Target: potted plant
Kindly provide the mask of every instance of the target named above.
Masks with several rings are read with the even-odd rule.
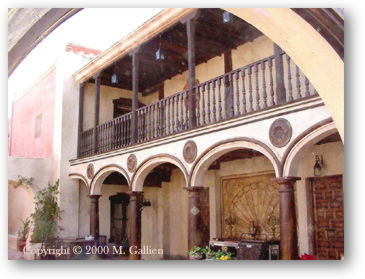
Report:
[[[202,248],[198,246],[196,246],[192,247],[189,251],[189,259],[194,260],[201,260],[203,257],[203,250]]]
[[[207,246],[204,250],[203,248],[203,250],[205,257],[206,260],[214,260],[215,258],[215,251],[211,249],[211,248]]]
[[[18,251],[23,252],[24,248],[26,245],[26,241],[30,230],[30,226],[31,220],[28,218],[24,219],[26,220],[22,220],[22,229],[18,231],[17,248]]]
[[[49,183],[47,188],[40,190],[36,193],[35,202],[35,209],[31,216],[33,221],[33,229],[31,237],[31,241],[34,243],[41,243],[41,248],[55,248],[55,244],[59,229],[58,224],[58,220],[60,219],[60,215],[61,211],[58,205],[57,200],[59,181],[57,181],[53,186]]]
[[[219,250],[215,252],[215,259],[218,260],[232,260],[232,253],[230,252],[228,252],[228,248],[226,247],[222,247],[222,250]]]

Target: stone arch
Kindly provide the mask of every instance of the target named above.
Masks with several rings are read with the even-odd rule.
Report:
[[[331,119],[327,119],[313,126],[305,131],[301,134],[294,140],[292,142],[287,149],[282,158],[283,172],[282,177],[297,176],[298,167],[301,156],[300,156],[306,149],[314,144],[319,141],[334,133],[338,132],[334,123]]]
[[[99,195],[101,194],[101,190],[102,184],[106,177],[110,175],[111,173],[116,172],[122,174],[125,178],[128,184],[128,187],[130,187],[130,179],[126,171],[121,167],[115,164],[110,164],[112,165],[107,165],[98,170],[95,174],[93,178],[90,183],[90,195]]]
[[[79,180],[83,182],[89,193],[90,189],[89,184],[87,180],[82,174],[74,173],[70,173],[69,176],[72,180],[73,179]]]
[[[142,191],[143,187],[143,184],[145,179],[151,170],[155,168],[157,166],[164,163],[170,163],[176,166],[181,170],[184,175],[184,177],[187,184],[188,178],[188,173],[185,166],[184,165],[179,159],[174,156],[167,154],[160,154],[148,158],[141,163],[136,170],[132,178],[131,187],[132,191]]]
[[[282,48],[298,66],[312,83],[323,100],[335,122],[343,142],[344,142],[344,62],[329,43],[322,37],[320,33],[307,22],[292,10],[288,8],[226,8],[226,10],[245,20],[259,30]]]
[[[201,186],[204,172],[206,171],[211,164],[213,162],[225,153],[239,149],[243,149],[245,148],[254,150],[262,153],[265,157],[269,159],[273,166],[277,177],[280,175],[282,169],[281,164],[276,155],[267,145],[257,140],[250,138],[241,137],[239,138],[234,138],[229,140],[221,141],[205,150],[198,158],[193,165],[191,171],[189,179],[189,186]]]

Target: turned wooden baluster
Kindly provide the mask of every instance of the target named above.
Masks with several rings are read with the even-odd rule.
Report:
[[[289,102],[293,101],[292,83],[291,69],[290,64],[290,58],[287,54],[286,56],[288,71],[288,89],[289,93],[288,100]]]
[[[105,138],[104,145],[104,152],[107,152],[108,151],[109,139],[109,128],[110,122],[107,122],[105,126],[104,124],[105,132],[104,140]]]
[[[196,105],[195,107],[196,111],[196,122],[197,126],[200,126],[200,100],[201,98],[200,93],[200,89],[201,85],[200,85],[196,87],[196,93],[195,91],[196,95],[195,97]]]
[[[216,122],[217,121],[216,114],[216,99],[215,92],[216,84],[216,80],[213,80],[212,86],[213,100],[213,122]]]
[[[201,94],[202,102],[202,122],[204,126],[206,123],[206,113],[205,98],[205,84],[202,84],[202,90]]]
[[[262,61],[261,64],[262,74],[263,90],[263,108],[267,108],[267,101],[266,84],[265,76],[266,72],[265,69],[266,69],[265,65],[265,61]]]
[[[246,97],[245,80],[245,69],[244,67],[241,71],[242,83],[242,96],[243,110],[243,114],[246,114],[247,113],[246,104]]]
[[[218,103],[219,107],[218,105],[219,116],[219,120],[222,120],[223,119],[222,114],[222,105],[221,90],[221,78],[218,78]]]
[[[211,109],[210,105],[211,107],[210,100],[210,82],[208,82],[207,85],[207,96],[208,100],[207,107],[208,123],[211,123]]]
[[[299,68],[296,64],[296,80],[297,94],[297,98],[300,98],[298,99],[302,98],[301,91],[301,86],[300,75]]]
[[[309,81],[307,77],[305,75],[305,97],[309,97],[310,96],[309,85]]]
[[[175,132],[178,131],[179,117],[178,119],[179,111],[179,97],[180,95],[178,94],[174,96],[175,100],[175,126],[174,130]]]
[[[121,133],[121,146],[124,146],[125,138],[125,130],[126,122],[124,121],[125,119],[123,116],[119,119],[121,119],[120,123],[121,127],[120,125]]]
[[[239,72],[238,70],[235,74],[236,84],[236,104],[237,110],[236,115],[240,115],[241,111],[240,113],[240,109],[239,94],[240,96],[239,91]]]
[[[167,132],[168,136],[171,132],[171,112],[170,114],[171,108],[170,104],[171,102],[171,98],[168,98],[167,101],[168,115]]]
[[[273,62],[272,64],[273,59],[271,59],[273,58],[269,59],[268,64],[269,62],[270,81],[270,90],[271,102],[271,106],[275,105],[274,93],[273,84],[273,71],[272,73]]]
[[[234,87],[233,83],[232,76],[234,74],[230,73],[228,75],[229,79],[228,77],[229,83],[229,89],[230,93],[229,95],[231,99],[230,107],[229,108],[231,112],[230,115],[230,117],[233,117],[234,115],[234,95],[233,97],[234,92],[233,92],[234,90],[233,85]]]
[[[256,102],[257,102],[256,106],[256,110],[259,110],[260,108],[260,102],[259,85],[258,70],[258,66],[256,63],[254,66],[255,76],[255,80],[256,96]]]
[[[175,129],[175,114],[174,110],[175,102],[175,96],[173,96],[171,97],[172,113],[172,133],[174,133]]]
[[[249,87],[249,98],[250,108],[250,112],[254,111],[253,110],[253,104],[252,87],[252,70],[250,65],[248,68]]]
[[[181,112],[180,115],[181,120],[180,121],[182,126],[182,130],[184,130],[184,106],[183,107],[184,101],[184,97],[185,93],[184,91],[181,95],[180,111]]]

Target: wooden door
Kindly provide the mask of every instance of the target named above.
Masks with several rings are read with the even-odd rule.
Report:
[[[317,258],[325,260],[339,260],[344,253],[344,213],[343,190],[343,175],[335,175],[337,176],[332,176],[309,178],[312,195],[312,205],[313,211],[312,215],[313,221],[313,251]]]

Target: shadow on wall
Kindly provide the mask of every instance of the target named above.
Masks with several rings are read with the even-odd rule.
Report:
[[[17,185],[17,182],[12,180],[8,180],[8,227],[9,243],[9,247],[13,247],[16,248],[16,240],[18,231],[22,228],[22,221],[29,217],[34,210],[34,194],[32,189],[27,185]]]

